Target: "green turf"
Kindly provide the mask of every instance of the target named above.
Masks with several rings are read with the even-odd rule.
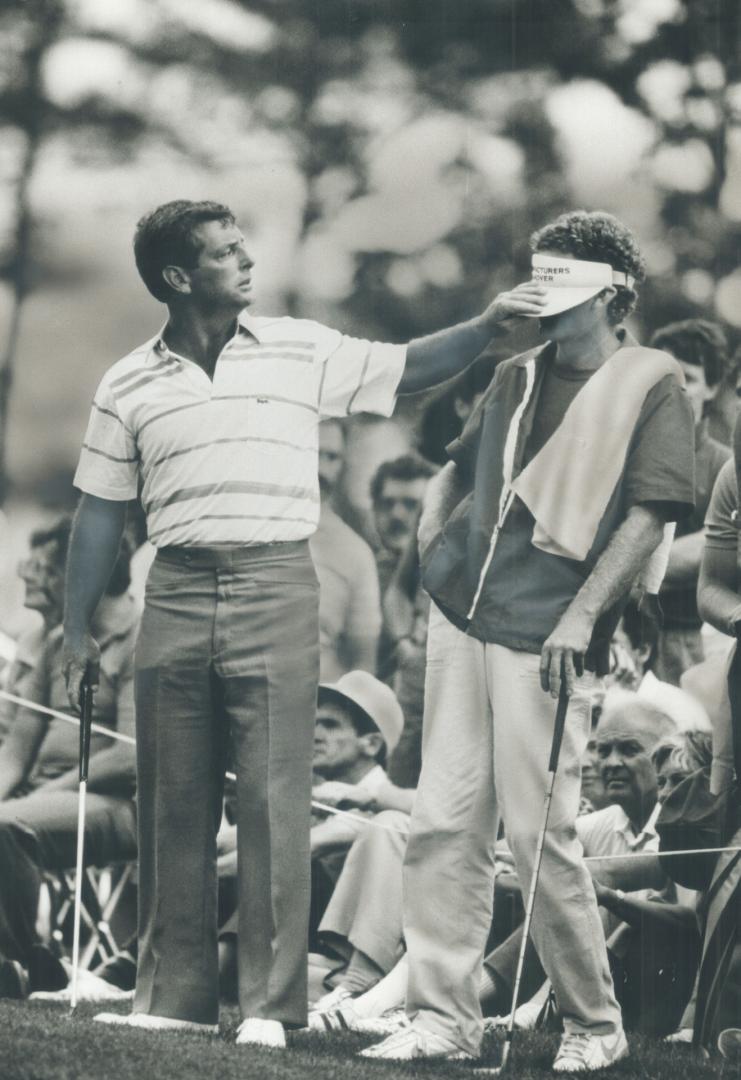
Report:
[[[233,1045],[238,1018],[235,1009],[222,1010],[221,1034],[217,1037],[147,1033],[95,1024],[91,1019],[98,1008],[80,1005],[73,1018],[68,1009],[38,1004],[0,1001],[0,1080],[242,1080],[400,1080],[415,1077],[475,1077],[471,1063],[425,1063],[405,1065],[366,1061],[353,1055],[372,1040],[356,1035],[325,1035],[301,1033],[290,1035],[288,1051],[262,1051]],[[741,1069],[717,1059],[704,1063],[683,1048],[671,1048],[649,1040],[632,1039],[632,1057],[604,1075],[620,1080],[703,1080],[718,1077],[728,1080],[741,1080]],[[557,1043],[557,1036],[538,1034],[518,1034],[508,1070],[512,1080],[554,1080],[550,1068]],[[491,1036],[485,1044],[481,1065],[497,1063],[498,1040]]]

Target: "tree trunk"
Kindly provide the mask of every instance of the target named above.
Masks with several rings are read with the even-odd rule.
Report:
[[[7,433],[10,398],[24,303],[28,292],[33,220],[30,202],[30,187],[45,127],[45,102],[41,74],[42,61],[47,50],[58,37],[64,13],[63,0],[29,0],[24,8],[26,23],[26,46],[23,53],[23,96],[25,108],[18,122],[26,141],[16,185],[15,204],[15,225],[12,249],[7,269],[7,277],[12,295],[10,321],[0,357],[0,507],[4,503],[8,490],[7,461]]]
[[[10,397],[23,308],[28,288],[28,274],[32,221],[29,199],[29,189],[40,140],[40,135],[36,132],[33,136],[27,135],[27,142],[17,186],[15,205],[15,218],[16,222],[13,257],[11,264],[11,287],[12,291],[11,312],[0,367],[0,506],[4,503],[8,489],[7,468],[7,429]]]

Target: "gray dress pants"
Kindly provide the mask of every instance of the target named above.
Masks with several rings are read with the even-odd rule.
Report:
[[[306,1023],[307,938],[310,884],[309,842],[312,756],[318,673],[318,585],[306,541],[239,548],[162,549],[151,568],[136,655],[136,694],[139,849],[139,960],[134,1011],[207,1023],[218,1020],[216,835],[221,815],[226,760],[233,761],[237,774],[239,941],[239,999],[242,1015],[274,1019],[292,1026]]]

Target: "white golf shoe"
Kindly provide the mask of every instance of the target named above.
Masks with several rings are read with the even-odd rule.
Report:
[[[237,1032],[236,1043],[240,1045],[254,1045],[283,1050],[286,1046],[285,1030],[281,1022],[275,1020],[259,1018],[246,1018],[240,1024]]]
[[[409,1026],[390,1035],[380,1043],[371,1046],[359,1052],[359,1056],[376,1059],[403,1061],[425,1058],[433,1058],[447,1060],[473,1060],[473,1055],[461,1049],[449,1040],[439,1035]]]
[[[610,1034],[602,1035],[583,1032],[568,1032],[564,1034],[553,1066],[553,1071],[567,1073],[599,1070],[612,1065],[628,1055],[628,1045],[623,1029],[621,1028]]]
[[[188,1033],[206,1035],[217,1035],[219,1031],[218,1024],[207,1024],[141,1013],[124,1014],[103,1012],[94,1016],[92,1020],[96,1022],[156,1032],[165,1032]]]

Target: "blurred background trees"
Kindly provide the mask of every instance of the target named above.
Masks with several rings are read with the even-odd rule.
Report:
[[[233,206],[252,241],[258,261],[256,310],[309,314],[355,333],[400,340],[471,315],[496,290],[528,275],[527,235],[555,213],[576,206],[611,209],[635,228],[644,244],[650,272],[638,318],[646,331],[672,318],[704,313],[720,318],[736,337],[741,327],[741,69],[741,18],[739,0],[295,0],[0,0],[0,270],[4,385],[16,369],[7,419],[0,388],[0,481],[18,495],[57,499],[68,487],[92,393],[102,370],[158,327],[162,314],[137,282],[129,242],[137,217],[155,203],[178,196],[222,198]]]

